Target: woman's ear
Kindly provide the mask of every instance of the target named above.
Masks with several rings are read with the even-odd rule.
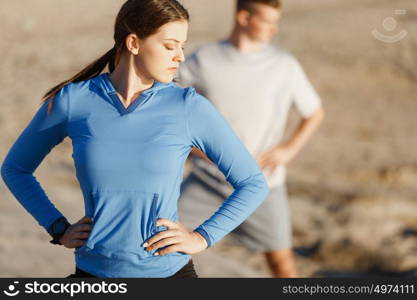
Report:
[[[140,42],[138,36],[135,34],[129,34],[126,38],[126,49],[134,55],[138,55],[140,47]]]
[[[236,13],[236,20],[238,24],[242,27],[246,27],[249,24],[250,12],[246,10],[241,10]]]

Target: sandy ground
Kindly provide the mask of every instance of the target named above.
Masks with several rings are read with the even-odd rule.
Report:
[[[417,140],[415,132],[417,125],[417,3],[413,0],[355,0],[346,2],[327,0],[284,0],[285,12],[280,34],[274,43],[290,50],[298,57],[323,100],[326,111],[326,119],[314,138],[290,166],[288,180],[297,263],[302,276],[416,276],[417,260]],[[40,0],[2,0],[0,4],[1,61],[0,98],[2,106],[0,113],[0,156],[2,160],[15,139],[31,118],[46,90],[58,82],[68,78],[112,46],[112,27],[116,13],[123,1]],[[50,245],[48,235],[21,206],[1,181],[0,189],[0,276],[43,277],[62,277],[72,272],[74,267],[73,253],[69,249]],[[71,141],[67,139],[49,154],[35,173],[51,200],[74,223],[83,215],[83,201],[73,166]],[[200,277],[266,277],[271,276],[261,254],[251,253],[237,244],[230,235],[214,247],[193,257]],[[192,20],[187,52],[200,45],[226,36],[232,26],[233,0],[217,0],[188,0],[182,2],[190,9]],[[373,28],[392,36],[405,29],[409,34],[397,43],[383,43],[372,36]],[[381,25],[386,17],[395,17],[398,27],[389,33]],[[288,131],[293,129],[298,117],[293,112]],[[395,9],[406,9],[406,15],[395,15]]]

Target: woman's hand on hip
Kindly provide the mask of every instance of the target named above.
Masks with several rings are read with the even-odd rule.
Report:
[[[91,224],[93,221],[91,217],[85,216],[76,223],[70,226],[60,238],[59,242],[67,248],[75,248],[80,247],[84,245],[89,236],[93,226]]]
[[[159,249],[165,247],[167,247],[163,249],[158,251],[153,255],[164,255],[169,253],[178,252],[182,252],[188,254],[194,254],[202,251],[207,248],[208,244],[204,237],[197,232],[191,232],[183,225],[179,222],[174,222],[170,220],[166,219],[158,219],[156,226],[164,226],[168,227],[168,230],[160,232],[155,235],[151,238],[143,245],[147,251],[151,251],[155,249]]]

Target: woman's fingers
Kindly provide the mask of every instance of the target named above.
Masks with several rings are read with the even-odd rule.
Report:
[[[158,219],[156,223],[156,226],[165,226],[169,228],[170,229],[176,229],[180,227],[180,225],[176,222],[174,222],[168,219],[160,218],[162,219]]]
[[[75,248],[83,246],[88,238],[93,228],[92,224],[93,220],[90,216],[85,216],[78,221],[78,222],[71,225],[60,239],[60,241],[65,247],[70,248]]]
[[[178,230],[167,230],[159,233],[150,238],[148,241],[143,244],[144,247],[148,247],[148,249],[155,243],[163,239],[170,237],[176,236],[180,233],[179,232]]]
[[[88,239],[90,233],[88,232],[76,232],[75,234],[74,232],[73,238],[82,240],[84,239]]]
[[[65,247],[70,249],[73,248],[78,248],[84,245],[86,242],[85,240],[75,239],[70,239],[65,243],[63,244]]]
[[[168,247],[162,250],[155,252],[155,255],[165,255],[170,253],[179,252],[180,252],[181,248],[178,244],[174,244],[174,245]]]
[[[92,223],[93,221],[93,219],[92,218],[88,216],[84,216],[84,217],[80,219],[77,223],[77,224]]]
[[[176,244],[180,242],[182,240],[177,236],[173,237],[171,237],[163,239],[155,243],[150,247],[148,247],[149,250],[147,251],[152,251],[152,250],[161,248],[167,246]]]
[[[74,227],[74,232],[87,231],[91,231],[93,226],[88,224],[75,224]]]
[[[74,239],[73,239],[71,244],[72,248],[75,248],[83,246],[85,243],[85,241],[84,240]]]

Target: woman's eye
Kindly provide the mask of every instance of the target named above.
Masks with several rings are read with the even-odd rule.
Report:
[[[166,46],[164,47],[168,50],[174,50],[175,48],[171,46]]]

